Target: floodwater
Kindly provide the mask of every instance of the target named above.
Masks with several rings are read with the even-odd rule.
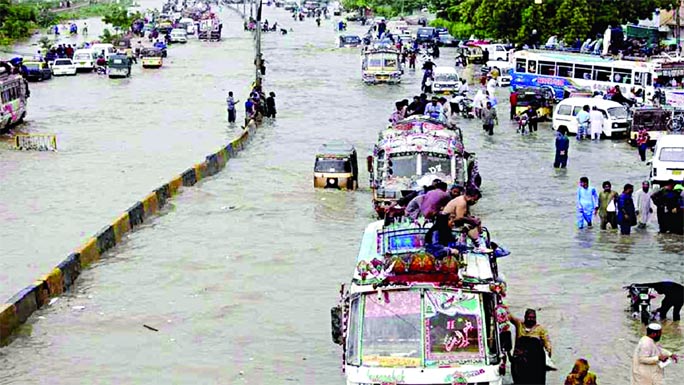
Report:
[[[358,192],[321,191],[312,189],[313,154],[321,142],[346,138],[357,146],[362,160],[386,122],[395,100],[418,93],[420,77],[409,71],[400,86],[366,86],[361,83],[358,50],[335,49],[335,33],[329,20],[318,29],[313,20],[295,24],[283,10],[266,10],[266,18],[293,29],[288,35],[264,34],[268,89],[277,92],[278,119],[264,124],[246,151],[230,161],[221,174],[184,190],[159,217],[128,236],[125,243],[80,277],[76,290],[38,312],[10,346],[0,349],[0,384],[342,384],[341,352],[330,340],[329,308],[337,302],[339,284],[349,280],[363,228],[373,219],[366,172]],[[171,54],[179,58],[153,80],[137,72],[129,82],[102,82],[101,79],[73,78],[73,89],[91,97],[68,95],[74,103],[101,112],[86,118],[81,109],[53,98],[48,111],[32,110],[30,131],[55,131],[64,138],[64,150],[55,154],[2,153],[13,160],[14,172],[3,171],[2,205],[12,204],[12,217],[7,220],[0,247],[15,257],[2,261],[9,294],[57,262],[78,242],[156,186],[216,147],[230,135],[223,121],[223,92],[247,82],[251,63],[250,36],[239,31],[238,18],[227,14],[229,37],[213,50],[194,41]],[[620,286],[635,281],[684,280],[683,239],[655,234],[654,225],[627,238],[597,228],[579,232],[573,227],[575,192],[579,176],[588,175],[593,186],[610,179],[617,190],[624,183],[637,184],[648,175],[646,167],[623,141],[571,142],[569,169],[553,170],[553,132],[544,124],[538,133],[521,138],[507,119],[507,91],[499,91],[501,122],[493,137],[484,135],[477,121],[462,121],[467,149],[477,152],[483,177],[483,200],[475,208],[495,238],[514,253],[500,262],[509,286],[508,304],[520,316],[526,307],[538,308],[538,319],[549,331],[560,371],[548,375],[548,384],[560,384],[576,358],[587,357],[601,384],[628,384],[631,356],[642,330],[626,311],[628,300]],[[682,326],[665,321],[663,344],[674,350],[682,349]],[[671,385],[684,375],[684,365],[672,365],[665,370]],[[45,92],[65,93],[63,85],[44,84]],[[15,271],[35,273],[22,279],[14,279]],[[451,64],[450,51],[444,49],[442,63]],[[120,125],[113,121],[118,115],[127,117]]]

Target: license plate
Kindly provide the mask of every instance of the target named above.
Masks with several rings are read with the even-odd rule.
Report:
[[[675,170],[671,173],[674,175],[681,175],[682,171],[683,170]]]
[[[80,65],[84,65],[87,63],[83,62],[80,62]]]
[[[378,79],[382,80],[386,80],[390,77],[386,76],[378,76]]]
[[[639,295],[640,299],[644,300],[649,299],[649,295],[647,294],[641,294]]]

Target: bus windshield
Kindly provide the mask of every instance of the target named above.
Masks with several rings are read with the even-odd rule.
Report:
[[[412,290],[389,290],[379,297],[376,292],[363,294],[355,302],[363,301],[363,305],[352,306],[351,320],[355,322],[349,326],[348,343],[352,343],[356,352],[361,352],[360,364],[364,366],[381,367],[432,367],[459,364],[466,362],[484,364],[487,360],[487,355],[496,357],[496,338],[487,336],[497,329],[492,317],[485,319],[485,308],[491,310],[488,303],[480,293],[442,289],[416,289]],[[360,346],[355,345],[360,341]]]
[[[416,175],[417,171],[417,153],[412,155],[396,156],[391,157],[388,163],[389,167],[390,176],[405,177],[410,177]]]

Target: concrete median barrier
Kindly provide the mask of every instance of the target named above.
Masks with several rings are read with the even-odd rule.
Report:
[[[38,309],[48,302],[50,298],[60,295],[73,287],[82,270],[96,262],[106,253],[122,242],[124,235],[154,216],[166,205],[171,198],[179,193],[182,186],[189,187],[201,180],[216,174],[225,167],[228,161],[244,148],[250,137],[254,135],[258,126],[256,122],[251,121],[239,136],[216,152],[208,155],[202,163],[197,164],[158,188],[131,207],[79,247],[51,271],[17,293],[4,303],[0,303],[0,343],[8,342],[7,338]]]

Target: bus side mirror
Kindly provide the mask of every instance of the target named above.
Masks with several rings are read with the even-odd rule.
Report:
[[[342,345],[343,341],[343,311],[341,306],[336,306],[331,309],[331,322],[332,340],[335,344]]]
[[[373,171],[373,156],[370,156],[370,154],[367,158],[367,168],[369,173],[372,173]]]

